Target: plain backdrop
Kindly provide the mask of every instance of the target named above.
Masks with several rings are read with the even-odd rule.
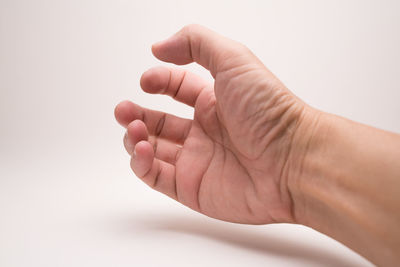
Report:
[[[214,1],[61,0],[0,0],[0,266],[288,266],[371,266],[369,262],[337,242],[306,227],[286,224],[259,226],[238,225],[217,221],[196,213],[152,190],[134,176],[129,167],[129,158],[122,146],[123,129],[114,121],[113,108],[121,100],[130,99],[144,106],[191,118],[191,109],[164,96],[148,96],[139,89],[140,74],[149,67],[162,64],[151,55],[151,44],[167,37],[189,23],[201,24],[247,45],[295,94],[314,107],[387,130],[400,132],[399,82],[400,72],[400,5],[398,1]],[[191,64],[185,67],[210,80],[210,75],[198,66]]]

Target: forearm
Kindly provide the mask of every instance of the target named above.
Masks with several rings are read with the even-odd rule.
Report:
[[[306,122],[298,127],[310,127],[315,131],[299,131],[308,133],[308,136],[299,137],[300,142],[296,157],[302,160],[297,163],[294,173],[289,181],[289,186],[294,202],[294,216],[298,222],[313,228],[332,237],[358,252],[377,264],[386,266],[400,263],[400,136],[357,123],[332,115],[324,113],[319,113],[320,115]]]

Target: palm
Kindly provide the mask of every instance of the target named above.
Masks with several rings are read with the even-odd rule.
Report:
[[[285,162],[291,139],[290,132],[286,129],[295,122],[296,113],[293,102],[294,97],[280,83],[253,55],[241,48],[233,54],[221,52],[218,60],[230,62],[223,66],[225,71],[211,70],[215,80],[214,86],[188,72],[177,69],[155,68],[142,75],[141,84],[143,90],[149,93],[160,93],[172,96],[177,100],[194,107],[195,111],[193,120],[182,119],[166,113],[146,109],[129,102],[122,102],[116,109],[116,119],[128,129],[125,144],[129,153],[133,154],[133,148],[129,143],[133,143],[136,156],[132,158],[131,165],[137,176],[157,190],[166,194],[193,209],[212,217],[233,222],[250,223],[269,223],[275,221],[291,221],[291,199],[284,184]],[[161,59],[178,63],[187,63],[199,56],[190,52],[188,56],[179,52],[162,51],[162,46],[159,51],[152,51]],[[180,51],[187,48],[176,44],[179,40],[175,40],[168,45]],[[208,65],[198,58],[199,64]]]
[[[248,220],[252,212],[247,199],[246,194],[254,193],[254,189],[251,178],[248,174],[247,167],[242,165],[235,152],[236,149],[229,139],[221,129],[224,127],[218,120],[214,105],[207,114],[201,113],[196,113],[193,125],[184,144],[179,158],[176,163],[176,173],[178,200],[180,191],[190,192],[194,195],[190,198],[188,205],[209,216],[230,221],[243,221]]]
[[[176,174],[178,198],[180,191],[192,192],[193,197],[188,205],[209,216],[229,221],[256,223],[263,223],[270,222],[276,219],[269,213],[284,213],[286,208],[280,199],[279,184],[280,177],[278,173],[280,166],[273,168],[269,164],[279,156],[276,150],[274,144],[262,147],[271,129],[265,128],[263,137],[256,140],[249,133],[252,129],[251,125],[257,125],[258,120],[266,120],[271,118],[260,117],[247,120],[252,106],[257,103],[250,97],[247,102],[241,105],[242,110],[233,110],[238,108],[236,102],[245,96],[240,94],[235,98],[224,98],[216,100],[213,88],[209,90],[203,90],[197,99],[195,106],[195,111],[193,123],[176,164]],[[235,111],[240,115],[229,120],[228,124],[222,114],[231,114]],[[218,91],[223,92],[228,88],[226,83],[217,81]],[[253,171],[258,166],[263,166],[263,175]],[[248,93],[251,88],[234,88]],[[257,95],[268,94],[268,87]],[[264,185],[256,189],[255,184],[260,182]],[[249,75],[243,75],[243,79],[251,78]],[[241,81],[237,84],[230,85],[240,87]],[[229,107],[225,111],[222,107]],[[244,129],[246,133],[241,133]],[[228,101],[232,103],[224,103]]]

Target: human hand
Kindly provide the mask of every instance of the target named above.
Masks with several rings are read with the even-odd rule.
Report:
[[[306,144],[308,135],[302,130],[309,126],[318,113],[293,95],[245,46],[221,36],[201,26],[189,25],[168,39],[152,46],[153,54],[160,60],[181,65],[196,62],[209,70],[214,78],[214,83],[210,83],[185,70],[175,68],[159,67],[153,68],[142,74],[141,85],[143,91],[154,94],[166,94],[177,100],[195,108],[193,120],[184,119],[158,111],[150,110],[128,101],[121,102],[115,109],[116,120],[128,129],[124,139],[125,148],[132,155],[131,166],[136,175],[150,186],[189,207],[208,216],[232,222],[259,224],[275,222],[295,222],[292,197],[288,184],[291,175],[301,161],[300,144]]]
[[[214,83],[209,83],[189,72],[177,68],[157,67],[149,70],[142,75],[141,86],[146,93],[170,95],[177,100],[195,108],[193,120],[185,119],[161,112],[147,109],[128,101],[121,102],[115,109],[116,120],[128,129],[124,139],[125,148],[132,155],[131,166],[136,175],[150,186],[189,207],[208,216],[232,222],[255,224],[263,224],[275,222],[288,222],[304,224],[330,236],[360,253],[378,265],[387,266],[397,266],[400,259],[399,207],[400,203],[400,135],[384,131],[313,109],[294,96],[246,47],[200,26],[191,25],[164,41],[153,45],[153,54],[161,60],[179,65],[196,62],[209,70],[214,79]]]

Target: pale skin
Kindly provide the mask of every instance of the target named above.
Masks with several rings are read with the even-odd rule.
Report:
[[[277,79],[249,49],[206,28],[196,25],[188,25],[168,39],[153,45],[152,52],[160,60],[180,65],[196,62],[209,70],[215,81],[210,82],[182,69],[167,67],[155,67],[142,74],[140,85],[145,92],[153,94],[165,94],[194,108],[193,120],[181,118],[159,111],[150,110],[128,101],[121,102],[115,109],[116,120],[127,129],[124,139],[125,148],[131,156],[131,167],[135,174],[150,186],[196,211],[217,219],[244,224],[297,223],[311,227],[336,239],[380,266],[394,266],[400,262],[400,135],[369,127],[310,107],[294,95]]]

